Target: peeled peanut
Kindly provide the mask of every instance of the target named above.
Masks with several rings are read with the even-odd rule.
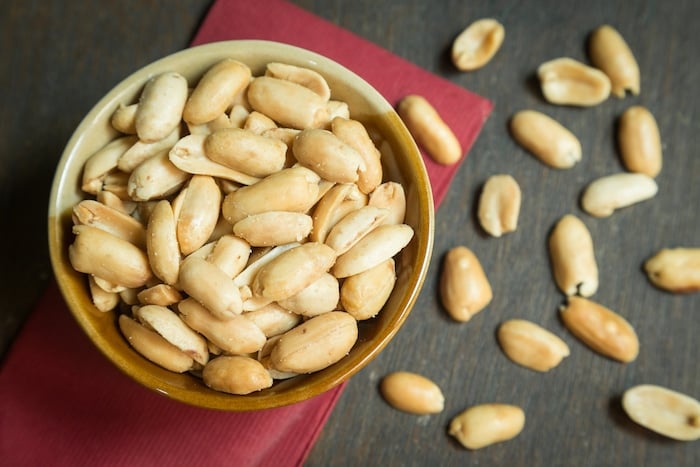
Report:
[[[581,106],[595,106],[606,100],[609,96],[611,88],[610,80],[606,74],[599,70],[567,57],[562,57],[545,62],[538,67],[537,72],[543,94],[546,100],[553,104]]]
[[[345,278],[340,289],[340,299],[343,309],[359,321],[374,317],[379,313],[393,291],[396,280],[395,263],[391,258],[363,272]]]
[[[653,114],[643,106],[635,105],[625,110],[620,118],[617,138],[622,161],[626,168],[632,172],[642,173],[655,178],[662,169],[662,150],[659,130]]]
[[[106,174],[103,180],[102,189],[104,191],[110,192],[124,200],[134,201],[129,192],[128,183],[130,178],[130,174],[116,170]]]
[[[151,142],[161,140],[167,136],[180,125],[188,93],[188,84],[186,79],[177,72],[165,72],[151,78],[146,84],[141,94],[135,116],[135,128],[140,141]]]
[[[215,131],[206,137],[204,144],[204,151],[206,156],[213,161],[249,175],[261,178],[270,174],[277,172],[283,168],[286,160],[287,146],[280,140],[263,136],[244,129],[234,128],[223,128]]]
[[[122,133],[130,135],[136,134],[135,121],[135,117],[138,104],[132,104],[128,105],[120,104],[111,116],[110,123],[114,129]]]
[[[336,260],[336,252],[325,244],[314,242],[309,242],[285,251],[262,266],[255,276],[251,288],[254,294],[271,300],[281,300],[292,296],[311,284],[329,270]]]
[[[140,287],[147,283],[153,276],[146,252],[133,244],[100,229],[84,225],[75,225],[72,230],[75,237],[73,242],[69,247],[69,259],[73,268],[80,272],[96,276],[115,284],[130,288]]]
[[[340,255],[346,252],[366,235],[381,224],[389,212],[385,209],[372,206],[364,206],[348,214],[335,224],[328,234],[325,243],[332,248]]]
[[[479,201],[478,212],[478,216],[481,226],[491,235],[495,237],[499,237],[505,233],[516,231],[521,202],[521,191],[519,186],[515,179],[511,176],[506,174],[498,174],[488,178],[483,188]]]
[[[200,333],[224,352],[230,354],[246,354],[260,350],[266,341],[266,337],[264,333],[252,320],[245,318],[241,315],[236,315],[220,319],[192,298],[188,298],[179,303],[178,308],[184,322],[194,330]]]
[[[624,208],[654,197],[658,191],[658,186],[653,178],[643,173],[618,173],[598,178],[590,183],[585,189],[581,198],[582,208],[588,213],[596,217],[608,217],[617,209]]]
[[[171,285],[161,283],[150,287],[149,287],[138,292],[137,297],[139,303],[143,305],[152,305],[169,306],[174,304],[180,302],[183,298],[179,291]]]
[[[97,201],[88,199],[80,202],[73,207],[73,219],[75,224],[89,225],[104,230],[141,248],[146,247],[146,230],[142,223],[133,217],[118,210],[105,205]]]
[[[183,255],[187,255],[205,244],[216,226],[219,216],[221,200],[221,192],[213,176],[195,175],[190,178],[187,184],[180,192],[173,205],[176,216],[177,239]]]
[[[119,304],[120,298],[119,293],[103,289],[96,281],[94,276],[90,275],[88,278],[89,289],[92,302],[98,310],[105,312],[113,310]]]
[[[330,131],[322,129],[308,129],[302,131],[296,136],[292,147],[295,158],[303,165],[314,171],[323,179],[338,183],[351,183],[358,181],[359,173],[366,168],[363,158],[354,147],[344,142]]]
[[[510,121],[511,134],[518,144],[537,157],[540,161],[553,168],[566,169],[571,167],[581,160],[582,154],[581,144],[576,136],[557,121],[542,112],[531,110],[523,110],[516,113]]]
[[[312,219],[309,215],[297,212],[275,211],[270,211],[247,216],[234,224],[233,231],[237,236],[245,240],[252,246],[271,246],[303,241],[310,233],[313,226]]]
[[[323,99],[327,101],[331,98],[331,91],[324,77],[319,73],[311,69],[305,67],[301,67],[289,64],[277,62],[271,62],[266,65],[265,76],[268,76],[290,81],[303,86],[311,90],[317,94]]]
[[[402,185],[396,182],[385,182],[376,187],[369,196],[368,205],[386,209],[389,211],[382,224],[399,224],[404,223],[406,208],[406,199],[405,192]]]
[[[273,381],[270,375],[260,362],[252,358],[243,356],[220,356],[211,360],[204,368],[202,374],[203,380],[206,385],[215,390],[238,395],[244,395],[267,388],[272,386]]]
[[[282,170],[266,177],[259,182],[249,186],[243,187],[227,195],[224,199],[222,206],[222,215],[233,225],[247,216],[268,211],[279,211],[306,212],[313,206],[317,199],[320,179],[316,173],[304,167],[295,167]]]
[[[152,362],[168,370],[178,373],[183,373],[189,370],[193,367],[194,361],[192,357],[186,354],[170,343],[154,331],[148,329],[123,313],[118,317],[118,323],[121,331],[128,343],[140,354]]]
[[[219,319],[227,319],[242,312],[242,302],[239,289],[232,280],[218,267],[201,258],[191,257],[182,262],[179,275],[179,284],[186,293],[197,300]]]
[[[569,296],[567,305],[560,307],[560,315],[565,325],[576,337],[593,350],[603,355],[624,363],[630,362],[636,359],[639,349],[639,341],[633,327],[623,317],[611,310],[586,298],[574,296]]]
[[[381,154],[372,141],[364,125],[359,121],[338,117],[331,120],[331,130],[339,139],[350,146],[355,149],[362,159],[364,164],[359,169],[358,174],[357,185],[363,193],[370,193],[382,182],[383,170],[381,164]]]
[[[365,235],[346,252],[339,256],[332,270],[332,274],[339,278],[343,278],[363,272],[395,256],[410,242],[414,234],[413,230],[408,224],[395,224],[391,225],[381,225],[375,228]]]
[[[567,214],[559,219],[549,236],[548,246],[551,264],[555,281],[560,290],[569,297],[576,294],[586,297],[592,296],[597,291],[599,283],[598,270],[592,238],[586,225],[577,217],[571,214]]]
[[[440,279],[440,294],[442,303],[452,318],[457,321],[466,322],[474,315],[484,309],[491,301],[493,297],[492,289],[479,260],[471,250],[463,246],[457,246],[448,251],[443,262],[443,268]]]
[[[650,281],[656,286],[668,291],[676,293],[686,293],[700,291],[700,248],[682,248],[663,248],[645,261],[644,265],[644,269]]]
[[[451,129],[444,121],[437,111],[423,96],[415,95],[410,95],[405,97],[399,102],[397,110],[401,118],[417,143],[425,149],[434,161],[440,164],[449,165],[456,163],[464,154],[460,143]]]
[[[261,113],[256,111],[251,111],[247,117],[243,126],[243,129],[258,135],[262,135],[265,131],[278,128],[275,122],[271,119],[265,115]]]
[[[681,441],[692,441],[700,439],[700,402],[694,398],[658,385],[642,384],[633,387],[625,391],[622,397],[622,407],[630,418],[635,422],[655,432],[670,438]]]
[[[182,118],[187,122],[193,124],[202,124],[213,120],[225,112],[228,107],[232,104],[235,96],[247,86],[251,78],[251,70],[247,65],[232,59],[224,59],[209,68],[198,82],[188,99],[182,113]]]
[[[230,277],[235,277],[245,269],[251,252],[251,247],[249,243],[242,239],[232,234],[228,234],[222,236],[216,240],[211,252],[207,255],[206,259],[210,262],[218,267]]]
[[[502,24],[495,19],[485,18],[473,22],[457,36],[452,45],[451,54],[453,64],[460,70],[465,71],[469,71],[478,69],[486,65],[493,57],[499,49],[503,42],[505,34],[505,30]]]
[[[399,410],[410,413],[420,415],[439,413],[444,409],[444,396],[439,386],[434,382],[426,377],[412,372],[401,371],[391,373],[383,378],[380,385],[380,390],[385,400],[393,407]]]
[[[369,197],[360,191],[356,184],[352,183],[338,184],[329,189],[327,193],[323,195],[314,208],[312,217],[314,226],[310,238],[312,241],[325,242],[329,232],[335,224],[347,214],[366,205]]]
[[[287,298],[278,301],[277,303],[286,309],[303,316],[312,317],[327,312],[335,310],[339,301],[339,284],[337,279],[332,275],[328,273],[324,273],[320,277],[304,288],[295,294]]]
[[[183,322],[177,314],[165,306],[153,305],[146,305],[134,308],[134,315],[140,322],[156,332],[169,342],[186,354],[190,356],[197,362],[203,365],[209,360],[209,354],[206,342],[202,336],[193,330]]]
[[[530,321],[519,319],[512,319],[506,321],[499,326],[497,335],[499,343],[505,354],[514,362],[536,371],[545,372],[557,366],[570,353],[568,345],[560,338],[546,329]]]
[[[270,117],[281,126],[299,129],[317,128],[327,124],[329,118],[326,106],[327,100],[309,88],[287,80],[266,76],[262,76],[254,78],[248,87],[247,96],[252,109],[260,112]]]
[[[112,171],[117,168],[118,161],[122,154],[132,146],[137,141],[137,137],[128,135],[117,138],[111,141],[91,155],[87,160],[83,168],[81,186],[81,190],[91,194],[96,194],[102,190],[105,177]]]
[[[635,97],[640,91],[640,74],[639,67],[635,58],[627,43],[616,29],[609,25],[602,25],[595,29],[590,36],[589,45],[589,55],[593,65],[604,72],[610,78],[613,94],[620,99],[625,96],[626,91],[630,91]]]
[[[525,415],[522,409],[514,405],[490,403],[473,406],[467,409],[452,419],[449,428],[449,434],[453,436],[466,448],[476,450],[500,442],[506,441],[515,437],[522,431],[525,421]]]
[[[135,201],[145,201],[162,198],[175,192],[184,185],[191,175],[177,168],[169,159],[167,149],[143,162],[133,170],[128,178],[127,192],[130,198]]]
[[[172,132],[162,139],[151,142],[137,141],[120,156],[118,162],[118,168],[124,172],[130,173],[139,165],[143,162],[160,153],[165,150],[169,150],[177,143],[181,136],[181,131],[178,125]]]
[[[167,284],[173,285],[177,283],[179,272],[181,258],[179,245],[177,240],[176,221],[170,203],[166,200],[162,200],[157,203],[149,217],[147,229],[147,250],[149,261],[155,275],[160,279]]]
[[[278,371],[300,373],[309,373],[321,370],[335,363],[348,354],[357,340],[358,330],[356,319],[344,312],[334,311],[316,316],[280,336],[270,355],[272,367]]]
[[[287,309],[278,304],[273,302],[259,309],[243,313],[241,316],[253,322],[268,338],[274,336],[281,334],[288,331],[302,322],[302,316]]]

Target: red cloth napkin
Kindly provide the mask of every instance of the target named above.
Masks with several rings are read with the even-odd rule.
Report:
[[[0,463],[7,466],[110,465],[194,465],[203,466],[302,465],[341,393],[344,385],[312,399],[295,405],[260,412],[232,413],[195,408],[150,391],[128,378],[106,360],[89,341],[72,318],[55,283],[51,283],[10,350],[0,374]],[[274,0],[219,0],[212,6],[192,45],[228,39],[263,39],[280,41],[310,49],[336,60],[361,76],[374,86],[393,104],[408,93],[422,94],[435,106],[455,132],[466,153],[476,138],[492,107],[490,102],[426,71],[353,34],[286,2]],[[436,206],[440,203],[459,165],[441,167],[425,157]]]

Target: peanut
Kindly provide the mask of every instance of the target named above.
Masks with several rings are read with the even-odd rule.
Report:
[[[653,114],[643,106],[635,105],[625,110],[619,120],[618,141],[622,162],[629,171],[646,174],[650,177],[656,177],[662,169],[662,151],[659,130]]]
[[[244,356],[220,356],[211,360],[203,369],[202,376],[204,383],[211,388],[220,391],[232,394],[243,395],[271,387],[273,382],[272,378],[267,370],[256,360],[252,358]]]
[[[544,328],[527,320],[517,319],[512,319],[500,324],[498,331],[498,341],[505,354],[514,362],[536,371],[545,372],[557,366],[570,352],[566,343],[556,335]]]
[[[512,176],[505,174],[500,174],[489,177],[484,186],[479,200],[478,213],[478,217],[481,225],[487,233],[495,237],[499,237],[506,233],[516,231],[521,202],[521,191],[517,182]]]
[[[588,213],[596,217],[608,217],[617,209],[627,207],[654,197],[658,191],[658,186],[653,178],[643,173],[617,173],[598,178],[590,183],[585,189],[581,198],[581,206]]]
[[[648,384],[641,384],[628,389],[624,393],[622,397],[622,407],[629,417],[635,422],[644,427],[662,435],[680,441],[692,441],[700,439],[700,402],[694,398],[661,386]]]
[[[448,251],[443,262],[443,268],[440,279],[440,296],[443,305],[454,320],[464,322],[470,320],[472,316],[481,311],[491,302],[493,295],[491,286],[478,258],[471,250],[464,246],[457,246]]]
[[[639,67],[635,58],[627,43],[616,29],[609,25],[601,25],[592,32],[589,42],[589,53],[592,64],[597,68],[603,71],[610,79],[612,92],[616,97],[621,98],[625,96],[626,91],[630,91],[635,97],[640,91],[640,74]]]
[[[580,161],[582,156],[581,144],[578,139],[573,133],[551,117],[541,112],[532,110],[523,110],[516,113],[510,121],[510,131],[516,142],[539,159],[543,163],[553,168],[564,169],[570,168]]]
[[[380,390],[385,400],[393,407],[399,410],[410,413],[420,415],[439,413],[444,409],[444,396],[439,386],[431,380],[421,375],[415,373],[404,371],[399,371],[391,373],[383,378],[380,385]]]
[[[165,72],[150,79],[145,85],[136,111],[134,125],[140,141],[147,142],[153,142],[163,139],[175,130],[180,123],[187,98],[188,90],[187,80],[177,72]]]
[[[559,219],[549,237],[548,245],[551,264],[555,281],[560,290],[568,296],[578,294],[585,297],[592,296],[597,291],[599,284],[598,270],[592,238],[586,225],[577,217],[571,214],[567,214]]]
[[[680,248],[663,248],[645,261],[644,265],[644,269],[650,281],[656,286],[665,290],[676,293],[686,293],[700,291],[700,248]]]
[[[598,105],[609,97],[611,86],[610,80],[606,74],[599,70],[586,65],[576,60],[566,57],[562,57],[545,62],[538,67],[537,72],[543,94],[546,100],[552,104],[581,106],[586,107]]]
[[[465,410],[453,418],[449,426],[449,434],[453,436],[465,447],[472,450],[479,449],[497,443],[509,440],[517,436],[524,429],[525,419],[525,413],[521,408],[513,405],[496,403],[491,403],[473,406]]]
[[[472,71],[483,67],[491,60],[500,48],[503,42],[505,35],[505,30],[502,24],[495,19],[485,18],[473,22],[457,36],[452,45],[451,53],[452,61],[456,68],[463,71]]]

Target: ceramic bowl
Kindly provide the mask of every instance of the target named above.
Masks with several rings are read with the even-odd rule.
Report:
[[[420,154],[414,141],[391,105],[370,85],[355,74],[337,63],[315,53],[285,44],[263,41],[225,41],[191,48],[169,55],[138,70],[118,84],[101,99],[84,118],[70,139],[57,166],[50,197],[48,231],[51,262],[61,292],[74,318],[94,344],[109,360],[127,375],[146,387],[179,401],[199,407],[235,411],[259,410],[292,404],[311,398],[339,385],[363,368],[384,349],[406,320],[420,292],[430,262],[434,228],[434,211],[429,180]],[[86,275],[74,271],[68,257],[68,246],[73,242],[71,208],[87,195],[80,190],[82,168],[87,158],[117,135],[110,125],[110,117],[120,104],[136,102],[147,78],[164,71],[178,71],[193,84],[211,65],[227,56],[248,64],[254,76],[262,74],[267,63],[274,61],[312,68],[325,76],[333,93],[332,98],[348,102],[352,117],[362,122],[369,128],[380,133],[385,142],[381,148],[385,179],[401,183],[406,193],[407,203],[406,222],[416,231],[413,239],[397,258],[397,282],[393,292],[383,309],[375,318],[360,322],[358,340],[348,355],[333,365],[319,372],[278,381],[270,388],[247,395],[238,396],[211,390],[195,375],[172,373],[148,361],[133,350],[122,336],[116,324],[117,312],[100,312],[91,304]]]

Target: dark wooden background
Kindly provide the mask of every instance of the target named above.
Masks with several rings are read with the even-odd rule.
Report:
[[[638,383],[660,384],[700,398],[700,294],[672,295],[652,287],[640,269],[644,260],[663,246],[700,246],[700,55],[698,48],[700,3],[695,0],[626,1],[594,0],[583,2],[494,0],[481,2],[364,0],[360,1],[296,0],[297,4],[433,72],[492,100],[496,106],[436,216],[435,248],[430,273],[412,315],[384,353],[351,380],[310,455],[307,465],[636,465],[700,465],[700,444],[669,441],[631,423],[619,407],[623,390]],[[3,260],[0,282],[0,347],[4,355],[51,277],[46,237],[46,212],[54,168],[69,137],[85,113],[116,83],[146,63],[187,46],[212,2],[185,0],[97,2],[4,0],[0,21],[0,174]],[[625,365],[603,358],[576,341],[563,327],[556,314],[562,299],[552,280],[546,248],[547,235],[557,218],[568,212],[581,216],[593,235],[602,282],[594,299],[619,312],[635,326],[642,346],[637,361]],[[585,43],[590,30],[603,23],[613,24],[627,40],[639,61],[642,79],[641,96],[609,100],[591,110],[550,106],[543,101],[533,73],[544,60],[566,55],[587,61]],[[664,169],[657,179],[660,189],[656,198],[623,210],[606,219],[594,219],[581,211],[578,200],[583,186],[593,179],[622,169],[615,143],[615,120],[631,104],[645,104],[657,118],[663,141]],[[451,322],[439,304],[437,284],[442,257],[449,248],[461,244],[471,247],[480,258],[493,287],[495,296],[488,308],[464,325]],[[569,171],[549,170],[515,145],[507,133],[508,116],[525,107],[547,111],[579,136],[584,150],[583,160]],[[464,450],[446,434],[450,419],[465,407],[482,402],[506,402],[522,406],[528,416],[524,431],[514,440],[473,452]],[[512,317],[528,318],[559,334],[570,346],[572,355],[550,373],[540,374],[515,365],[501,353],[494,335],[499,322]],[[518,230],[500,239],[489,238],[480,230],[474,215],[479,188],[490,174],[511,173],[522,186],[523,202]],[[440,384],[447,399],[443,413],[419,418],[393,410],[379,397],[378,382],[384,374],[401,369],[422,373]],[[455,36],[470,22],[481,17],[496,17],[506,26],[503,48],[486,68],[469,74],[457,72],[449,63],[449,49]]]

